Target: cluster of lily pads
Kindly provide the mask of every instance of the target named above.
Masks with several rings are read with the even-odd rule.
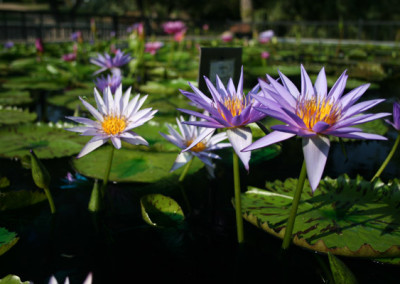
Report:
[[[400,196],[398,179],[383,182],[378,178],[393,155],[399,142],[398,138],[391,153],[371,181],[361,176],[352,179],[346,174],[334,179],[323,176],[331,144],[355,139],[372,140],[386,140],[387,125],[381,119],[392,114],[387,112],[367,113],[369,109],[381,103],[384,99],[359,100],[368,88],[373,89],[384,80],[392,80],[396,73],[395,52],[385,53],[381,63],[374,63],[375,56],[342,47],[333,55],[329,47],[316,46],[282,50],[270,31],[251,41],[221,38],[208,42],[184,40],[186,29],[183,23],[175,22],[164,25],[166,33],[173,36],[165,44],[146,38],[142,24],[134,25],[128,41],[84,43],[79,33],[73,36],[73,41],[61,48],[67,53],[61,54],[59,47],[37,41],[35,46],[11,46],[3,51],[0,70],[4,75],[0,96],[1,156],[18,160],[31,169],[35,184],[44,190],[9,190],[10,182],[5,176],[1,178],[0,211],[14,210],[48,200],[53,215],[57,210],[51,194],[50,174],[42,162],[47,159],[70,157],[75,174],[92,179],[92,191],[87,208],[94,213],[107,209],[106,198],[108,181],[144,183],[155,183],[172,178],[176,187],[204,167],[210,178],[216,178],[217,160],[226,159],[218,151],[231,149],[234,185],[234,202],[238,243],[245,242],[243,219],[284,240],[282,247],[286,250],[291,243],[316,251],[339,255],[370,258],[384,262],[398,263],[400,255],[398,205]],[[267,180],[265,189],[250,187],[242,194],[239,159],[245,172],[259,171],[252,160],[268,160],[286,150],[278,144],[287,139],[301,137],[303,154],[299,153],[294,159],[305,156],[299,179]],[[209,93],[197,89],[198,45],[218,46],[222,40],[227,45],[240,44],[244,48],[243,67],[239,82],[224,82],[217,76],[215,85],[204,76]],[[142,195],[140,202],[143,220],[151,226],[159,227],[177,226],[185,220],[185,212],[177,202],[162,192]],[[0,227],[0,255],[18,242],[17,234]],[[394,103],[393,120],[387,121],[399,132],[399,105]],[[294,63],[312,56],[318,67],[312,64],[307,69]],[[333,59],[339,67],[348,64],[350,68],[336,79]],[[53,106],[64,110],[67,116],[50,113]],[[356,80],[347,77],[354,71]],[[69,172],[69,181],[76,179]],[[13,61],[3,61],[12,55]],[[130,93],[147,93],[142,96]],[[181,193],[187,198],[185,188]],[[372,85],[363,82],[366,78]]]

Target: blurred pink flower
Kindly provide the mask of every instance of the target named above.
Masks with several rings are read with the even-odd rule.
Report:
[[[226,42],[230,42],[232,41],[234,36],[232,32],[228,31],[226,31],[222,33],[221,37],[222,41]]]
[[[77,54],[75,53],[70,53],[62,55],[62,59],[67,62],[74,61],[76,60],[77,56]]]
[[[264,52],[261,52],[261,58],[264,59],[268,59],[270,57],[270,53],[266,51],[262,51]]]
[[[165,22],[162,26],[164,30],[167,34],[175,34],[186,31],[186,26],[184,22],[180,21],[167,21],[169,22]]]
[[[175,34],[174,35],[174,40],[177,42],[181,42],[184,38],[186,30],[184,30]]]
[[[35,45],[37,52],[43,53],[44,51],[43,43],[41,39],[39,38],[38,37],[35,41]]]
[[[163,46],[163,43],[158,41],[154,42],[147,42],[145,45],[145,52],[147,52],[153,55],[155,55],[158,50]]]
[[[265,31],[259,34],[259,42],[263,44],[268,43],[274,35],[274,31],[270,30],[266,30],[268,31]]]

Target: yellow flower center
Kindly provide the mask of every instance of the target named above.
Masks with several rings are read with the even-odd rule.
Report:
[[[121,117],[110,115],[112,116],[107,116],[105,117],[103,122],[102,123],[102,127],[104,132],[109,135],[115,135],[120,133],[124,131],[127,125],[126,122],[125,117]]]
[[[311,99],[306,99],[298,103],[297,110],[297,114],[303,121],[308,128],[308,129],[312,129],[315,124],[320,121],[325,122],[330,125],[334,124],[335,122],[339,120],[341,114],[341,110],[340,106],[335,104],[326,98],[321,99],[317,98],[313,98]]]
[[[195,146],[190,149],[190,151],[197,152],[201,152],[205,150],[206,148],[206,147],[205,143],[201,142],[200,142],[195,145]],[[186,145],[187,147],[191,145],[193,141],[193,139],[188,141],[187,140]]]
[[[239,97],[235,96],[235,97],[228,98],[223,101],[223,105],[229,110],[232,115],[232,117],[239,116],[244,108],[247,106],[247,102],[245,98],[242,101]],[[218,110],[222,117],[226,120],[226,118],[222,110],[218,107]]]

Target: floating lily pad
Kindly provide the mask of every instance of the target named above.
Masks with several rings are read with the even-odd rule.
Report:
[[[0,280],[0,284],[27,284],[31,283],[30,281],[26,281],[22,282],[19,276],[9,274],[5,277],[1,279]]]
[[[255,76],[259,78],[265,78],[266,74],[270,75],[270,76],[275,78],[275,77],[279,76],[278,71],[278,70],[282,73],[289,77],[294,76],[300,76],[300,72],[301,72],[300,66],[296,65],[297,66],[292,66],[288,65],[284,66],[274,65],[270,65],[272,66],[261,66],[253,67],[249,70],[246,70],[253,76]]]
[[[15,190],[9,191],[0,192],[0,211],[10,210],[17,209],[33,205],[46,200],[46,196],[44,192],[37,190],[33,191],[27,190]]]
[[[11,232],[10,232],[4,228],[0,227],[0,256],[10,249],[10,248],[16,244],[19,239],[16,234],[17,233]]]
[[[130,149],[126,149],[124,146],[120,149],[115,151],[110,176],[110,180],[120,182],[156,182],[172,174],[177,175],[181,173],[182,169],[177,170],[172,173],[169,172],[178,154],[178,153],[157,152],[143,151]],[[72,163],[75,170],[83,175],[94,178],[100,179],[104,179],[104,173],[107,162],[111,145],[106,145],[79,159],[73,159]],[[198,159],[195,159],[189,170],[189,175],[194,173],[205,165]]]
[[[388,185],[378,181],[371,183],[359,177],[352,179],[345,175],[336,179],[324,178],[313,195],[307,181],[303,190],[302,199],[299,205],[297,216],[293,232],[293,240],[294,244],[313,250],[322,252],[348,256],[377,258],[382,257],[400,257],[400,183],[396,180]],[[242,195],[242,212],[245,219],[273,235],[278,237],[283,238],[288,217],[297,181],[296,179],[288,179],[284,181],[266,182],[266,190],[251,188]]]
[[[150,194],[142,197],[140,200],[142,216],[143,220],[150,225],[157,227],[175,227],[180,225],[184,220],[184,214],[181,208],[177,202],[171,198],[160,194]]]
[[[87,137],[83,137],[75,133],[64,130],[63,127],[72,127],[70,126],[56,124],[52,126],[48,124],[28,124],[15,127],[3,127],[0,131],[0,135],[3,139],[0,139],[0,156],[10,158],[21,158],[26,155],[29,155],[29,150],[34,149],[37,156],[41,159],[57,158],[69,156],[79,153],[82,148],[87,141]]]
[[[24,90],[33,89],[48,90],[46,91],[53,90],[58,90],[63,88],[64,86],[63,82],[59,81],[54,78],[48,77],[27,76],[25,77],[18,77],[8,78],[3,84],[3,88],[13,89]]]
[[[24,110],[16,108],[7,107],[5,108],[0,108],[0,125],[9,125],[23,123],[29,122],[33,122],[37,117],[36,113],[32,113],[27,110],[24,111]]]
[[[32,98],[30,97],[30,93],[27,91],[13,90],[9,90],[11,91],[1,92],[0,95],[0,105],[6,105],[8,106],[13,105],[13,106],[17,105],[28,104],[32,102]]]
[[[139,87],[140,92],[144,94],[144,93],[149,94],[161,94],[165,95],[180,94],[179,89],[188,90],[192,89],[189,87],[188,82],[190,81],[182,78],[178,78],[178,79],[160,81],[158,82],[154,81],[150,81],[146,83],[146,84]],[[191,83],[195,85],[197,85],[197,83],[192,81]]]

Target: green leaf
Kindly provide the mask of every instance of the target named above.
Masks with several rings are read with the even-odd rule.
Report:
[[[33,122],[37,117],[36,113],[32,113],[27,110],[25,110],[19,109],[15,107],[11,108],[12,107],[1,108],[0,106],[0,126],[5,125],[9,125],[18,124],[22,123]]]
[[[14,106],[18,105],[29,104],[32,102],[32,97],[31,99],[29,91],[12,90],[8,90],[10,91],[1,92],[0,95],[0,105],[7,106]]]
[[[10,232],[4,228],[0,227],[0,256],[10,249],[10,248],[16,244],[19,239],[16,234],[17,233],[11,232]],[[1,280],[0,282],[1,284]]]
[[[340,255],[377,258],[386,257],[400,257],[400,207],[400,183],[396,180],[388,184],[378,181],[371,183],[359,177],[352,179],[345,175],[334,179],[327,177],[321,180],[319,187],[313,194],[307,181],[303,191],[293,232],[293,240],[294,244],[305,247],[312,250]],[[276,236],[283,238],[295,188],[298,180],[290,178],[283,181],[266,182],[267,191],[250,187],[242,196],[242,211],[244,218],[253,224]]]
[[[179,175],[183,169],[176,170],[172,173],[169,172],[178,154],[179,153],[159,152],[141,151],[137,145],[135,149],[129,149],[123,144],[122,148],[115,151],[110,176],[110,180],[120,182],[155,182],[171,175]],[[72,165],[77,171],[83,175],[103,180],[105,168],[109,154],[109,147],[113,146],[106,145],[78,159],[72,159]],[[195,159],[188,173],[193,174],[205,165],[199,159]]]
[[[4,191],[0,192],[0,211],[10,210],[17,209],[33,205],[46,200],[46,194],[41,190],[33,190],[35,191],[27,190],[14,190],[12,191]]]
[[[0,129],[0,135],[3,139],[0,139],[0,156],[10,158],[17,158],[22,159],[22,157],[29,154],[29,150],[33,149],[39,158],[42,159],[57,158],[69,156],[79,153],[80,151],[87,141],[87,137],[83,137],[76,134],[76,133],[64,130],[63,127],[71,127],[71,125],[65,124],[51,124],[28,124],[15,127],[4,127]]]
[[[0,284],[28,284],[31,282],[29,281],[22,282],[19,276],[9,274],[5,277],[1,279],[0,280]]]
[[[171,198],[160,194],[151,194],[143,196],[140,200],[142,217],[145,222],[153,226],[158,227],[175,227],[180,225],[184,220],[184,214],[181,208],[177,202]]]
[[[328,253],[328,256],[331,269],[332,273],[335,283],[357,284],[357,281],[354,275],[351,271],[341,260],[330,253]]]

